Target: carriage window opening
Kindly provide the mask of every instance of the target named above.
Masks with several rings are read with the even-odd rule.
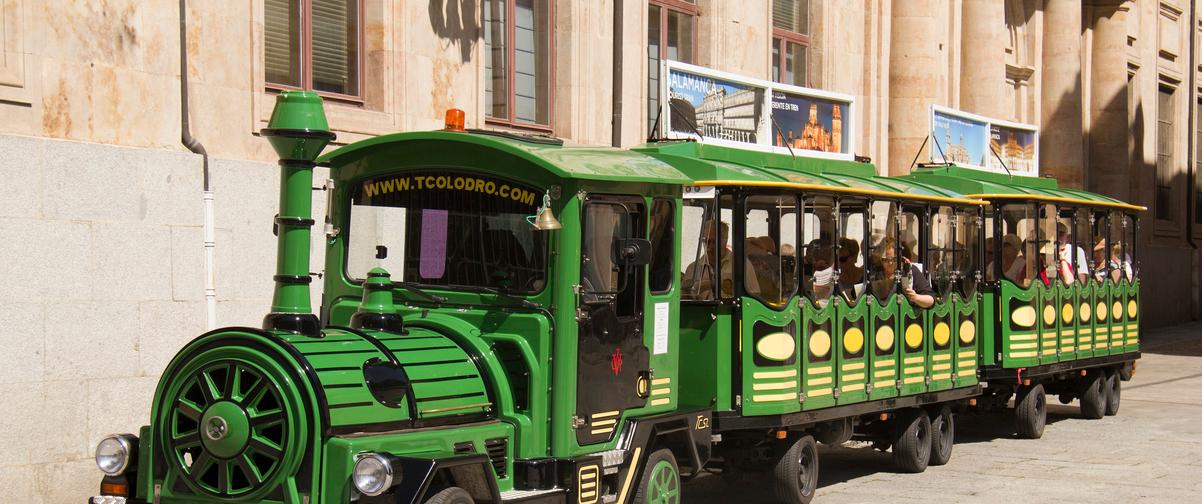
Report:
[[[1056,280],[1059,275],[1058,261],[1059,255],[1056,245],[1057,235],[1057,214],[1055,206],[1050,204],[1038,205],[1039,225],[1037,241],[1034,249],[1037,253],[1037,262],[1032,281],[1037,280],[1046,286],[1050,286]]]
[[[1031,277],[1028,272],[1035,271],[1035,243],[1035,221],[1032,215],[1032,206],[1027,204],[1009,204],[1002,207],[1001,218],[1001,255],[1000,269],[1004,279],[1008,280],[1021,287],[1029,286]]]
[[[642,289],[640,279],[643,266],[628,264],[618,256],[618,244],[623,240],[643,236],[643,207],[639,204],[611,202],[590,202],[585,206],[582,236],[581,278],[586,302],[599,301],[613,301],[617,316],[635,315],[640,308]]]
[[[853,302],[865,293],[867,286],[867,277],[865,259],[865,245],[862,243],[866,235],[865,214],[866,207],[862,201],[841,201],[840,206],[840,238],[837,243],[838,285],[842,294],[849,301]]]
[[[1092,234],[1093,238],[1092,257],[1091,263],[1093,264],[1092,270],[1094,280],[1098,282],[1105,282],[1110,276],[1111,267],[1109,250],[1110,240],[1108,239],[1109,231],[1109,217],[1107,212],[1093,212]]]
[[[1072,232],[1074,225],[1073,217],[1076,212],[1072,209],[1061,209],[1057,220],[1055,244],[1057,252],[1056,266],[1058,274],[1064,284],[1070,285],[1084,279],[1086,275],[1082,272],[1087,271],[1085,251],[1074,244]]]
[[[880,301],[884,301],[894,292],[897,279],[896,257],[897,231],[896,221],[898,208],[896,202],[882,201],[874,201],[871,208],[871,223],[869,275],[873,295]],[[885,251],[892,248],[892,252]]]
[[[832,197],[821,196],[806,199],[803,227],[804,254],[802,271],[803,275],[803,287],[813,303],[819,307],[826,306],[834,290],[835,255],[834,250],[835,224],[834,201]]]
[[[525,218],[535,213],[537,196],[542,192],[504,179],[439,171],[387,175],[367,180],[355,187],[349,220],[346,274],[353,279],[364,279],[371,267],[383,267],[390,272],[394,281],[405,281],[432,286],[488,287],[519,292],[538,292],[544,287],[546,275],[546,234],[532,229]]]
[[[1125,220],[1124,235],[1125,251],[1124,255],[1126,263],[1124,271],[1128,279],[1133,282],[1138,276],[1137,247],[1137,243],[1135,239],[1136,233],[1136,221],[1131,215],[1118,214]]]
[[[933,286],[941,297],[949,294],[954,277],[955,264],[954,257],[956,252],[953,237],[952,209],[948,207],[941,207],[931,215],[930,230],[931,234],[928,249],[929,264],[926,271]]]
[[[1111,241],[1110,245],[1111,279],[1117,283],[1124,278],[1130,278],[1132,269],[1130,257],[1127,251],[1127,246],[1125,232],[1123,225],[1125,220],[1122,212],[1114,211],[1110,218],[1111,231],[1109,236]]]
[[[996,264],[995,259],[999,253],[998,249],[1001,244],[998,239],[995,227],[995,220],[992,208],[986,207],[983,229],[985,235],[984,256],[983,269],[983,276],[986,281],[994,282],[998,280],[998,274],[995,268]]]
[[[921,246],[919,239],[923,234],[922,220],[915,212],[907,210],[903,210],[900,220],[899,235],[902,257],[912,263],[924,272],[927,271],[923,262]]]
[[[746,201],[746,224],[744,245],[746,257],[744,287],[748,295],[758,298],[771,306],[780,306],[786,304],[795,291],[797,239],[796,235],[798,202],[795,196],[772,195],[768,196],[749,196]]]
[[[682,233],[681,268],[682,300],[713,300],[713,280],[717,267],[717,235],[713,219],[712,200],[686,200],[685,205],[682,209]]]
[[[1073,246],[1072,254],[1077,262],[1075,272],[1079,282],[1089,282],[1092,277],[1092,262],[1089,258],[1093,244],[1091,240],[1092,234],[1092,228],[1089,221],[1089,210],[1077,210],[1074,215],[1072,227],[1073,231],[1071,238]]]
[[[961,287],[961,293],[967,297],[976,295],[978,281],[980,277],[980,267],[981,247],[980,243],[981,223],[979,210],[975,208],[957,212],[957,220],[955,228],[955,246],[956,250],[954,271]]]
[[[651,252],[652,258],[649,267],[649,289],[652,293],[659,294],[670,291],[675,274],[673,265],[675,230],[674,201],[666,199],[655,199],[652,207],[649,239],[651,243]]]

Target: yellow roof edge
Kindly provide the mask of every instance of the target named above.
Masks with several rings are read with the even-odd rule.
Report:
[[[968,197],[979,198],[984,200],[999,199],[1021,199],[1073,203],[1090,206],[1096,206],[1125,209],[1143,212],[1147,210],[1147,207],[1140,206],[1123,203],[1116,203],[1054,196],[1050,196],[1034,194],[1023,194],[1016,193],[1012,194],[975,194],[967,195]]]
[[[707,180],[693,182],[690,186],[736,186],[759,187],[777,187],[808,190],[879,196],[895,199],[917,200],[979,206],[987,206],[988,202],[977,199],[956,198],[950,197],[919,195],[858,188],[774,181]]]

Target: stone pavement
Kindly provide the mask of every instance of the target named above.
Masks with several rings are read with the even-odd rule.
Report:
[[[1014,437],[1010,415],[967,417],[958,422],[955,448],[949,465],[929,468],[923,474],[901,474],[893,472],[890,455],[865,447],[820,447],[820,485],[814,502],[824,504],[861,503],[1061,503],[1202,502],[1202,385],[1202,322],[1149,332],[1144,336],[1142,357],[1133,380],[1125,383],[1119,415],[1098,420],[1080,419],[1076,402],[1064,406],[1050,396],[1048,424],[1041,440],[1022,440]],[[739,489],[723,483],[719,477],[704,476],[684,486],[685,504],[729,502],[771,502],[771,490],[768,481],[754,481]]]

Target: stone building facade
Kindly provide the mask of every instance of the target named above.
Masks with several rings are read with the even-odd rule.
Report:
[[[0,0],[0,236],[0,302],[0,407],[6,417],[0,437],[0,483],[10,500],[34,503],[77,502],[97,487],[90,451],[101,435],[134,429],[147,419],[156,379],[177,348],[212,325],[257,325],[269,306],[274,250],[270,219],[275,212],[277,173],[269,147],[255,132],[266,125],[276,89],[319,86],[329,94],[328,116],[342,143],[388,132],[440,128],[446,108],[466,109],[468,126],[544,131],[580,144],[633,146],[647,136],[658,95],[656,62],[666,57],[757,78],[778,80],[856,96],[856,154],[872,158],[883,174],[905,173],[930,128],[930,107],[935,104],[1041,127],[1041,169],[1069,187],[1080,187],[1148,206],[1139,237],[1144,278],[1145,324],[1166,325],[1199,317],[1199,255],[1193,245],[1202,233],[1202,193],[1192,173],[1198,158],[1198,9],[1185,0],[430,0],[189,0],[182,45],[178,0]],[[191,132],[208,152],[208,161],[181,144],[181,46],[186,53]]]

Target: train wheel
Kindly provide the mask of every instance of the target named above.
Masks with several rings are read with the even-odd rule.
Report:
[[[1024,386],[1018,391],[1015,408],[1017,432],[1020,438],[1031,439],[1039,439],[1042,435],[1046,421],[1046,397],[1042,383],[1031,386]]]
[[[1080,394],[1080,408],[1082,417],[1089,419],[1099,419],[1103,417],[1106,405],[1104,373],[1099,370],[1089,370],[1082,383],[1082,390]]]
[[[638,504],[679,504],[681,500],[681,484],[678,466],[674,456],[669,449],[660,449],[649,456],[645,465],[638,489],[636,492],[634,502]]]
[[[426,500],[424,504],[474,504],[474,500],[467,491],[459,487],[448,487]]]
[[[932,443],[932,428],[930,418],[921,410],[914,409],[898,415],[894,428],[893,449],[893,460],[896,467],[903,472],[914,473],[920,473],[925,470],[931,457]]]
[[[930,418],[932,434],[932,443],[930,454],[929,465],[936,466],[944,465],[949,461],[952,454],[954,439],[954,417],[948,405],[942,405]]]
[[[819,461],[816,443],[812,436],[806,435],[797,440],[778,461],[773,470],[774,490],[778,502],[786,504],[809,504],[814,497],[818,481]]]
[[[1119,409],[1121,398],[1121,378],[1118,372],[1111,372],[1107,374],[1105,382],[1105,415],[1109,416],[1113,416],[1117,414]]]

